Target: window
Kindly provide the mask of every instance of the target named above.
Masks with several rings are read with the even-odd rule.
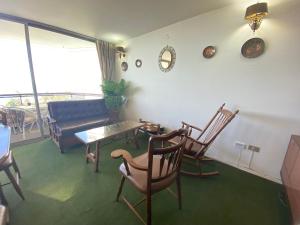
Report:
[[[92,94],[101,94],[101,72],[95,43],[90,42],[59,34],[35,28],[30,28],[30,36],[33,62],[36,82],[38,93],[52,92],[94,93]]]

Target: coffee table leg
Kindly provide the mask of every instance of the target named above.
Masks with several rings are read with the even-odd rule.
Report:
[[[86,156],[85,154],[86,158],[86,163],[88,164],[89,163],[89,159],[88,156],[90,152],[91,147],[90,146],[88,143],[86,146]]]
[[[125,136],[126,144],[129,144],[130,140],[129,141],[128,133],[125,133]]]
[[[139,144],[137,139],[138,129],[134,130],[133,131],[133,140],[137,149],[139,149]]]
[[[99,172],[99,166],[100,152],[100,142],[98,142],[100,141],[96,142],[96,146],[95,159],[95,172]]]

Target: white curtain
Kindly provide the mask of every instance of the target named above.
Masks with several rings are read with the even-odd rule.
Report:
[[[99,40],[97,40],[96,43],[97,47],[97,51],[99,59],[102,75],[102,79],[105,80],[113,80],[115,65],[115,49],[113,44],[105,41]]]

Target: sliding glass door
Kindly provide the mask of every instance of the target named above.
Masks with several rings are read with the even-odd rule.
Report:
[[[33,93],[31,76],[29,68],[28,59],[24,29],[24,25],[8,21],[0,20],[0,63],[1,61],[0,72],[1,81],[0,88],[0,108],[7,112],[9,125],[12,129],[12,136],[11,141],[16,142],[41,137],[41,133],[37,122],[38,120],[35,108],[34,93]]]
[[[26,25],[8,21],[0,20],[0,58],[1,62],[0,73],[1,78],[0,89],[0,107],[7,111],[9,116],[9,124],[13,129],[12,143],[40,137],[48,134],[47,117],[48,113],[47,108],[47,102],[59,100],[82,99],[101,98],[101,72],[95,42],[84,40],[57,33],[28,26],[27,45],[26,44]],[[30,59],[32,59],[32,72],[30,69]]]

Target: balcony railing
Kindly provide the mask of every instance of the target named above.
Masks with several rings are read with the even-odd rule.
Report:
[[[12,128],[12,143],[15,143],[27,140],[29,140],[41,137],[41,128],[46,136],[48,133],[47,117],[48,113],[47,106],[47,102],[61,100],[59,101],[68,100],[78,100],[87,99],[102,98],[102,94],[86,93],[62,92],[58,92],[54,93],[38,93],[39,107],[41,114],[42,123],[40,128],[36,111],[36,107],[34,99],[34,94],[32,93],[3,94],[0,94],[0,108],[7,112],[9,126]]]

